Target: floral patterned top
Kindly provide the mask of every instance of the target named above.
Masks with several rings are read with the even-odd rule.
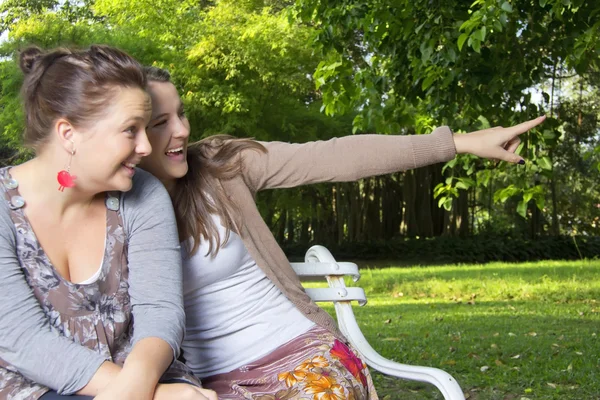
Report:
[[[22,268],[23,276],[38,302],[52,330],[101,356],[90,358],[90,362],[109,360],[122,366],[131,349],[134,325],[132,315],[132,306],[129,295],[127,246],[122,217],[118,207],[120,195],[107,195],[106,245],[99,277],[95,282],[87,284],[75,284],[63,278],[55,269],[39,243],[31,226],[22,209],[24,202],[17,190],[18,184],[9,175],[8,168],[0,169],[0,185],[16,231],[16,256]],[[50,389],[41,382],[37,383],[27,378],[15,367],[0,357],[0,399],[15,400],[38,399]],[[184,364],[175,360],[163,379],[180,379],[197,384],[198,382]],[[49,361],[40,354],[39,359],[41,363]],[[0,349],[5,345],[0,342]]]

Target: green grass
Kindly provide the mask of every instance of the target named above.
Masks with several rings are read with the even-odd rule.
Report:
[[[354,307],[358,322],[371,345],[385,357],[408,364],[431,366],[444,369],[456,378],[469,399],[600,399],[600,266],[600,261],[567,262],[548,261],[535,263],[470,265],[428,267],[372,269],[363,265],[360,287],[364,287],[370,302],[364,307]],[[382,399],[442,399],[438,391],[430,386],[390,378],[374,373],[375,384]]]

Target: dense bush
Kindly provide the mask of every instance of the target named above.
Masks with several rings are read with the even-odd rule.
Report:
[[[452,237],[416,238],[397,238],[386,241],[347,243],[329,247],[336,259],[381,260],[391,260],[402,263],[411,264],[482,263],[495,261],[518,262],[541,260],[573,260],[583,258],[600,258],[600,237],[569,236],[547,237],[539,237],[534,240],[508,236],[484,235],[467,238]],[[311,244],[297,243],[283,247],[290,258],[297,259],[302,258],[304,253]]]

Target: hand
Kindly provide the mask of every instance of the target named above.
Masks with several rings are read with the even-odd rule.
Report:
[[[218,400],[217,394],[211,390],[197,387],[193,385],[184,383],[173,383],[169,384],[161,384],[157,385],[153,400]]]
[[[502,160],[507,162],[525,164],[524,159],[514,153],[521,142],[518,136],[523,133],[535,127],[545,120],[545,115],[535,119],[507,128],[497,127],[481,130],[466,134],[460,134],[454,135],[455,146],[458,154],[467,153],[483,158]]]

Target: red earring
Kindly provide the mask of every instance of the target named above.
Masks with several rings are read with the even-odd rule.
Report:
[[[72,150],[66,170],[62,170],[58,172],[57,176],[57,180],[60,186],[59,186],[58,190],[62,192],[64,191],[64,188],[71,188],[75,187],[76,176],[70,174],[70,170],[72,158],[74,154],[74,147]]]

